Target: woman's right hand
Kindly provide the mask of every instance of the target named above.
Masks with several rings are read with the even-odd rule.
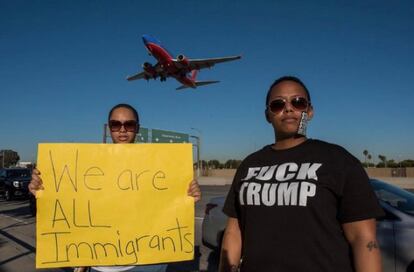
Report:
[[[32,178],[28,186],[28,188],[31,194],[32,194],[35,196],[37,191],[39,190],[43,190],[44,189],[42,180],[40,176],[41,173],[35,168],[32,172]]]

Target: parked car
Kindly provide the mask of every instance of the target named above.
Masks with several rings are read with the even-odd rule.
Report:
[[[202,243],[206,246],[212,249],[217,249],[221,247],[221,243],[223,236],[227,220],[227,216],[222,211],[224,204],[225,200],[225,196],[215,197],[210,199],[209,203],[206,204],[205,213],[202,225]]]
[[[31,169],[23,168],[4,168],[0,170],[0,194],[8,201],[9,201],[16,197],[28,197],[28,185],[31,179]]]
[[[384,217],[377,219],[377,238],[381,249],[383,266],[383,271],[402,272],[414,272],[414,194],[393,185],[371,178],[370,182],[385,213]],[[216,250],[220,248],[225,228],[227,217],[222,211],[225,199],[225,196],[212,198],[206,206],[205,215],[202,226],[202,241],[204,245],[212,249]]]

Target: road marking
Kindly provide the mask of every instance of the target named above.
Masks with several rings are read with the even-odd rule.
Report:
[[[203,220],[205,218],[203,217],[195,217],[196,220]]]
[[[15,218],[14,217],[3,214],[0,214],[0,216],[10,219],[11,219],[20,223],[26,224],[27,225],[32,223],[19,219]]]

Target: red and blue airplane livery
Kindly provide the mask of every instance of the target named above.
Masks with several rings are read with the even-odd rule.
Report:
[[[147,79],[145,80],[160,78],[160,81],[165,81],[167,77],[173,77],[183,85],[177,88],[177,90],[188,88],[195,88],[199,86],[206,85],[219,82],[220,81],[196,81],[197,71],[204,68],[210,68],[219,63],[240,59],[242,56],[234,56],[218,58],[200,59],[189,59],[182,55],[178,55],[175,60],[170,53],[165,49],[157,39],[148,35],[142,35],[143,41],[150,55],[154,56],[158,61],[155,65],[145,62],[142,66],[144,71],[126,78],[129,81],[140,79]]]

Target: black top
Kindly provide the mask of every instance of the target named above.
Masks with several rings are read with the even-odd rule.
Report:
[[[242,260],[241,271],[286,271],[290,272],[317,271],[353,271],[350,247],[344,235],[340,224],[382,216],[383,212],[368,181],[368,176],[357,159],[341,147],[318,140],[307,140],[303,143],[290,149],[274,150],[270,145],[248,156],[239,167],[228,195],[223,210],[227,215],[238,219],[242,235]]]

